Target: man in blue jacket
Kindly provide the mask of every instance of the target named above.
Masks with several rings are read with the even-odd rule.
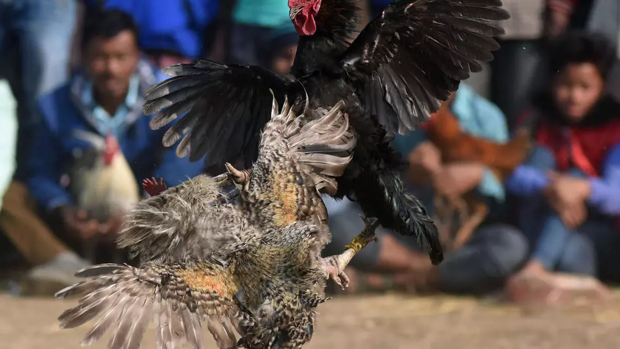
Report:
[[[188,159],[175,157],[174,148],[164,149],[161,142],[165,130],[153,131],[149,128],[150,118],[142,115],[143,95],[151,86],[164,78],[160,72],[143,60],[137,42],[137,30],[135,24],[130,16],[118,10],[106,10],[87,24],[83,39],[84,70],[73,77],[67,84],[39,99],[43,122],[34,141],[34,150],[28,162],[28,188],[46,217],[57,226],[55,232],[61,239],[74,241],[90,234],[89,230],[102,228],[93,226],[93,222],[74,206],[74,199],[61,184],[63,173],[71,164],[74,151],[85,148],[90,145],[72,134],[76,129],[97,133],[103,136],[110,134],[114,135],[138,182],[153,176],[164,178],[169,186],[177,185],[184,180],[199,174],[203,169],[203,162],[190,163]]]

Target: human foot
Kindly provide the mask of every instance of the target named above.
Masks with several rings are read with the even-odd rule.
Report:
[[[544,269],[541,265],[534,263],[530,263],[520,272],[509,279],[506,285],[506,293],[511,300],[519,304],[526,305],[552,305],[568,303],[578,298],[582,298],[592,300],[602,300],[607,299],[610,295],[610,291],[599,281],[591,276],[587,276],[559,273],[554,273]]]
[[[64,252],[45,264],[40,265],[33,268],[26,274],[23,284],[23,290],[24,294],[41,295],[50,295],[62,288],[81,281],[80,279],[74,276],[75,272],[90,265],[88,262],[71,252]]]

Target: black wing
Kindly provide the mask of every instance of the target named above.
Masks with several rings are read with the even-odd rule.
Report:
[[[358,81],[361,98],[368,112],[376,116],[388,132],[405,134],[427,120],[440,106],[441,100],[447,100],[451,92],[457,89],[460,81],[468,78],[470,72],[479,72],[482,68],[478,61],[489,61],[493,58],[491,52],[500,47],[493,37],[503,34],[503,29],[493,22],[509,18],[508,13],[501,8],[501,0],[396,0],[365,28],[344,54],[341,63],[348,76]]]
[[[145,95],[144,113],[148,115],[160,112],[151,121],[150,125],[153,130],[159,129],[171,123],[181,115],[186,114],[167,131],[163,138],[164,146],[171,147],[186,134],[177,148],[177,156],[183,157],[189,154],[190,161],[197,161],[207,153],[207,166],[220,165],[225,161],[234,162],[243,156],[248,167],[257,155],[260,133],[263,127],[270,119],[273,97],[271,89],[279,102],[283,102],[288,89],[286,82],[272,72],[256,66],[226,65],[204,60],[191,64],[176,64],[164,68],[163,72],[172,77],[154,86]]]

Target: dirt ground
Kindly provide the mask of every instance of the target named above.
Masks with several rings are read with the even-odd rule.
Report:
[[[599,349],[620,349],[620,293],[617,293],[612,302],[597,306],[578,304],[565,309],[527,312],[512,306],[466,298],[436,297],[419,298],[395,296],[358,297],[333,299],[321,306],[314,338],[306,348],[315,349],[343,348],[368,349],[486,349],[522,348],[533,349],[574,349],[591,347]],[[79,348],[81,339],[88,329],[59,330],[55,323],[56,316],[75,302],[50,299],[18,298],[0,294],[0,349],[62,349]],[[154,334],[149,331],[141,348],[154,348]],[[105,338],[93,348],[105,348],[107,342]],[[207,348],[217,348],[210,340]]]

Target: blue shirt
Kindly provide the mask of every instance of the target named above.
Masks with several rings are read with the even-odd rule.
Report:
[[[451,105],[451,110],[459,122],[460,129],[465,133],[498,143],[504,143],[508,142],[509,138],[508,128],[506,122],[506,118],[502,111],[496,105],[479,95],[470,87],[466,83],[461,83],[453,101]],[[478,190],[484,195],[495,198],[499,201],[505,200],[505,192],[503,183],[497,178],[493,172],[486,168],[481,181],[478,186]]]
[[[471,135],[499,143],[506,143],[509,138],[505,115],[496,105],[476,93],[472,88],[465,84],[461,83],[451,104],[450,109],[459,122],[459,127],[464,132]],[[504,184],[495,176],[495,174],[487,168],[484,172],[483,177],[477,188],[482,195],[493,198],[502,202],[505,198]],[[411,150],[426,139],[425,131],[417,130],[405,136],[397,135],[394,141],[394,147],[406,156]]]

